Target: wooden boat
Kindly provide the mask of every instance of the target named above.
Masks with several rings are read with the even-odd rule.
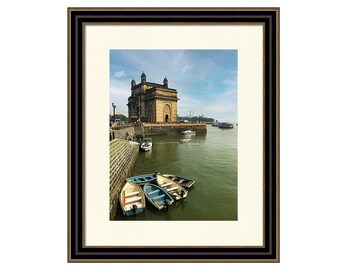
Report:
[[[187,189],[191,188],[194,185],[195,181],[191,179],[189,179],[182,177],[174,175],[168,174],[161,174],[165,177],[168,178],[173,181]]]
[[[143,192],[143,190],[136,184],[132,182],[128,181],[129,182],[126,182],[121,191],[119,198],[120,204],[124,215],[129,216],[131,216],[139,214],[143,212],[145,208],[145,198]]]
[[[186,143],[191,141],[191,139],[189,138],[183,138],[185,139],[180,139],[179,142],[182,143]]]
[[[158,186],[153,184],[145,184],[143,189],[144,191],[145,196],[149,201],[152,205],[153,205],[159,210],[166,208],[171,205],[174,201],[172,197],[164,190]]]
[[[180,185],[168,178],[163,176],[164,175],[157,174],[157,184],[161,187],[167,192],[176,200],[178,200],[186,198],[188,194],[188,191]]]
[[[125,180],[133,182],[139,185],[143,185],[147,183],[151,183],[156,181],[156,174],[144,174],[146,175],[133,176]]]
[[[150,151],[152,148],[152,139],[150,138],[144,138],[142,143],[140,147],[141,151]]]

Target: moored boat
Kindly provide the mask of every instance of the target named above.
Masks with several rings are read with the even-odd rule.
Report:
[[[184,134],[190,134],[194,133],[190,130],[186,130],[180,133]]]
[[[170,179],[171,180],[184,187],[187,189],[191,188],[194,185],[195,181],[195,180],[190,179],[179,176],[168,174],[161,174],[165,177]]]
[[[141,150],[144,151],[150,151],[152,148],[152,139],[150,138],[144,138],[142,143],[140,147]]]
[[[164,175],[157,174],[157,184],[161,187],[168,193],[176,200],[178,200],[186,198],[188,194],[188,191],[180,185],[168,178],[163,176]]]
[[[147,183],[151,183],[156,181],[156,174],[147,174],[143,175],[133,176],[125,180],[133,182],[139,185],[143,185]]]
[[[182,143],[186,143],[191,141],[191,139],[189,138],[183,138],[185,139],[180,139],[179,142]]]
[[[171,205],[174,201],[172,197],[164,190],[158,186],[153,184],[145,184],[143,189],[144,191],[145,196],[151,204],[157,208],[159,210],[166,208]]]
[[[129,216],[131,216],[139,214],[143,212],[145,207],[145,198],[143,192],[143,190],[136,184],[132,182],[128,181],[129,182],[126,182],[121,191],[119,198],[120,204],[124,215]]]
[[[233,123],[223,122],[225,123],[219,123],[218,128],[225,129],[230,129],[234,128],[234,127]]]

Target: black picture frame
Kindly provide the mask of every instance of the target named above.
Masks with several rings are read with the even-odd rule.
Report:
[[[68,8],[68,262],[74,262],[279,262],[279,8]],[[83,214],[84,202],[84,187],[83,183],[84,173],[84,89],[83,28],[86,23],[97,24],[113,23],[128,24],[134,23],[173,24],[222,24],[226,23],[241,24],[264,24],[264,167],[264,245],[260,247],[139,247],[84,247],[84,218]]]

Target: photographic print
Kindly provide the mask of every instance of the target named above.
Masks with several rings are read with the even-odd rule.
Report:
[[[279,262],[279,8],[68,8],[68,258],[69,262]]]
[[[237,50],[110,50],[110,186],[110,220],[237,220],[237,132],[238,128],[237,115]]]

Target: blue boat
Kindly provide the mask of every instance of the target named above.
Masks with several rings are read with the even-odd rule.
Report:
[[[153,184],[145,184],[143,189],[144,191],[145,196],[149,201],[152,205],[153,205],[159,210],[166,208],[172,204],[173,204],[174,200],[167,192],[158,186]]]
[[[143,212],[145,207],[145,199],[142,188],[136,184],[132,182],[126,182],[122,189],[120,194],[119,199],[123,213],[124,215],[129,216],[137,215]]]
[[[133,176],[127,179],[127,181],[130,181],[135,183],[139,185],[143,185],[147,183],[151,183],[156,181],[156,174],[144,174],[146,175]]]

